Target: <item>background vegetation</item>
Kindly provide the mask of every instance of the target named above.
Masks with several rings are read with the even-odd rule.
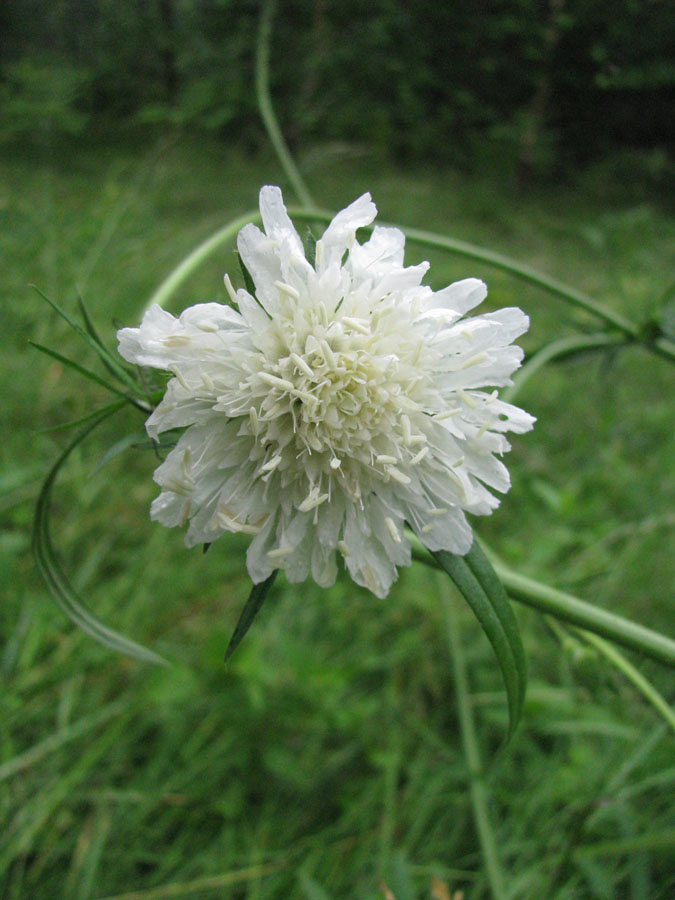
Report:
[[[152,900],[384,898],[386,885],[397,900],[489,897],[489,869],[478,842],[458,721],[459,704],[468,701],[477,721],[493,843],[504,872],[504,896],[532,900],[669,900],[673,893],[675,752],[672,731],[621,674],[574,635],[524,607],[517,608],[531,666],[524,723],[506,754],[496,753],[506,727],[505,700],[493,653],[469,612],[457,602],[448,621],[435,578],[419,565],[405,571],[385,602],[343,580],[329,592],[277,582],[266,607],[226,669],[221,657],[247,593],[243,540],[221,541],[206,556],[184,549],[181,534],[149,523],[154,453],[132,449],[108,462],[105,453],[121,434],[142,431],[142,417],[129,410],[75,452],[56,489],[53,533],[66,569],[100,618],[172,659],[172,668],[154,669],[112,654],[73,627],[47,597],[30,555],[30,524],[39,484],[68,439],[68,431],[45,431],[88,413],[105,395],[27,346],[28,338],[85,361],[76,339],[26,284],[32,282],[71,311],[80,292],[111,347],[116,326],[136,323],[149,294],[182,256],[225,221],[254,206],[261,183],[285,183],[254,115],[251,85],[256,6],[209,3],[53,5],[25,2],[9,11],[2,41],[5,141],[0,151],[0,244],[4,340],[1,359],[5,436],[0,450],[2,689],[0,708],[0,897],[4,900]],[[443,232],[511,255],[584,290],[637,321],[665,315],[675,253],[675,223],[669,213],[665,119],[651,134],[616,132],[610,159],[589,152],[577,135],[553,143],[558,183],[538,184],[527,174],[528,196],[516,190],[523,131],[510,131],[511,161],[498,167],[499,127],[474,118],[455,146],[429,111],[445,105],[458,119],[466,114],[442,65],[459,66],[459,49],[436,64],[441,29],[411,6],[346,4],[344,19],[330,3],[288,7],[275,32],[274,90],[307,179],[321,205],[337,208],[370,189],[384,219]],[[672,634],[673,473],[672,372],[668,363],[636,347],[553,365],[526,386],[520,402],[540,419],[534,432],[517,440],[509,462],[515,484],[502,510],[476,528],[514,568]],[[586,317],[482,265],[428,253],[433,285],[474,274],[490,284],[489,307],[519,304],[532,318],[526,349],[591,325]],[[442,29],[477,70],[499,55],[489,24],[533,11],[527,4],[486,4],[482,21],[451,8],[442,14],[463,19]],[[404,108],[385,92],[367,106],[376,59],[360,49],[379,36],[379,62],[415,78],[414,127],[396,122]],[[222,272],[237,272],[232,252],[224,248],[182,288],[175,306],[223,298]],[[535,22],[555,11],[602,44],[629,33],[625,16],[595,28],[604,4],[543,7]],[[206,109],[180,98],[200,91],[197,56],[218,99],[219,79],[239,97],[208,137]],[[160,15],[173,9],[179,76],[175,104],[162,94]],[[40,66],[42,42],[53,41],[56,61],[33,95],[10,73]],[[672,700],[672,673],[634,655],[630,659]],[[532,100],[533,78],[523,106],[493,103],[508,131]],[[310,56],[321,28],[338,57]],[[644,95],[644,120],[658,121],[658,91]],[[301,103],[298,90],[316,69],[318,80]],[[648,72],[650,55],[636,48],[635,66]],[[647,4],[625,9],[649,17],[662,7]],[[334,42],[333,36],[346,20],[350,40]],[[330,71],[357,80],[331,85]],[[428,41],[406,39],[418,27]],[[581,62],[566,77],[582,79]],[[395,83],[381,72],[382,91]]]

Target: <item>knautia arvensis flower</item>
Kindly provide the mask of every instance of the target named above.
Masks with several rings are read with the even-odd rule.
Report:
[[[169,429],[187,428],[154,475],[162,490],[151,506],[151,517],[169,527],[188,525],[186,544],[210,543],[227,531],[252,535],[246,565],[255,584],[280,568],[291,582],[303,581],[309,574],[323,587],[335,582],[339,554],[354,580],[382,598],[396,577],[398,566],[410,564],[411,549],[403,529],[406,522],[429,549],[465,554],[472,544],[472,532],[464,513],[489,514],[499,503],[490,490],[508,491],[510,475],[498,457],[510,448],[503,432],[527,432],[535,420],[527,413],[498,399],[496,387],[507,385],[523,354],[512,342],[528,328],[528,318],[516,307],[463,319],[488,293],[482,281],[468,278],[435,292],[420,283],[429,264],[404,267],[404,235],[396,228],[377,226],[364,244],[356,242],[356,230],[373,222],[377,210],[367,193],[335,216],[316,246],[315,264],[310,264],[277,187],[266,186],[259,194],[264,233],[251,223],[239,231],[238,249],[255,285],[255,296],[225,280],[233,306],[210,303],[192,306],[177,317],[154,305],[138,327],[119,331],[119,352],[128,361],[173,372],[162,401],[146,423],[152,438]]]

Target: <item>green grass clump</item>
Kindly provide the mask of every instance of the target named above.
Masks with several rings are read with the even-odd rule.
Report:
[[[142,430],[143,416],[126,409],[74,453],[55,487],[52,531],[66,570],[101,620],[174,661],[158,670],[114,655],[71,626],[47,596],[29,553],[32,507],[42,479],[68,439],[67,433],[40,431],[84,415],[107,398],[102,391],[26,345],[29,338],[94,367],[68,329],[26,285],[31,281],[72,312],[80,292],[110,347],[116,325],[135,325],[148,296],[181,257],[223,223],[256,204],[259,185],[280,181],[275,161],[215,145],[167,142],[142,152],[126,146],[96,145],[52,156],[7,154],[0,162],[0,246],[5,344],[2,359],[5,435],[0,451],[3,648],[0,747],[0,897],[4,900],[211,898],[273,900],[376,899],[388,888],[397,900],[443,899],[441,884],[471,900],[490,896],[489,875],[478,840],[458,715],[463,699],[477,724],[490,833],[503,875],[505,897],[533,900],[667,900],[673,893],[675,751],[672,733],[630,683],[577,635],[560,630],[531,610],[517,608],[529,659],[530,679],[523,724],[506,753],[497,753],[508,723],[505,699],[493,652],[467,609],[453,606],[470,694],[459,693],[436,576],[419,565],[403,572],[387,600],[378,600],[345,579],[325,593],[310,583],[296,589],[279,578],[254,626],[226,668],[221,659],[248,592],[243,540],[219,540],[205,555],[183,548],[182,535],[149,522],[154,451],[130,449],[97,468],[119,435]],[[666,362],[635,347],[548,367],[526,387],[519,402],[539,418],[534,433],[517,439],[509,463],[514,485],[502,509],[476,529],[513,567],[667,633],[672,621],[673,491],[672,371]],[[370,158],[338,160],[316,154],[305,161],[304,171],[321,205],[338,208],[370,189],[383,219],[441,232],[506,253],[574,285],[637,321],[645,318],[672,276],[675,222],[651,203],[601,199],[549,188],[522,200],[494,180],[440,171],[395,171]],[[489,268],[432,253],[432,284],[472,275],[487,279],[492,307],[519,304],[533,319],[526,349],[592,324],[585,317]],[[237,270],[234,255],[226,250],[209,260],[181,290],[176,306],[223,298],[222,273]],[[654,663],[632,659],[670,700],[673,676]]]

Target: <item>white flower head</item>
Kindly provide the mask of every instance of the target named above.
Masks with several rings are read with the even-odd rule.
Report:
[[[237,309],[216,303],[194,305],[177,318],[155,305],[145,314],[141,326],[119,331],[119,352],[128,361],[173,372],[163,399],[146,423],[150,435],[186,426],[177,444],[154,474],[162,490],[151,506],[151,517],[169,527],[188,525],[187,546],[212,542],[226,531],[252,534],[246,565],[255,584],[280,568],[291,582],[303,581],[310,574],[323,587],[335,583],[339,553],[354,581],[385,597],[400,565],[409,565],[412,550],[403,530],[406,522],[428,548],[466,554],[473,538],[464,513],[489,514],[499,503],[490,490],[508,491],[509,474],[497,456],[511,448],[503,433],[530,431],[535,419],[520,409],[499,400],[495,388],[508,384],[524,353],[511,342],[528,329],[528,318],[517,307],[463,319],[488,293],[482,281],[468,278],[436,292],[420,283],[429,263],[404,268],[404,235],[396,228],[376,226],[365,244],[356,242],[356,229],[371,224],[377,211],[367,193],[336,215],[317,244],[315,265],[310,264],[277,187],[265,186],[259,194],[264,233],[250,223],[239,232],[238,249],[255,285],[255,296],[225,281]]]

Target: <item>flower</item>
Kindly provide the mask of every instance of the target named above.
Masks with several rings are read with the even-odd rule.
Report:
[[[356,230],[373,222],[377,210],[367,193],[336,215],[316,245],[315,265],[309,262],[277,187],[265,186],[259,194],[264,233],[251,223],[238,233],[238,251],[255,284],[255,296],[224,279],[233,304],[205,303],[188,308],[177,318],[156,305],[147,311],[140,326],[119,331],[119,352],[128,361],[173,372],[164,397],[147,422],[148,435],[188,427],[153,476],[162,490],[151,506],[151,517],[169,527],[188,525],[186,545],[210,543],[227,531],[253,535],[246,556],[251,580],[258,584],[279,567],[293,583],[311,576],[323,587],[335,583],[338,553],[355,581],[384,598],[402,565],[410,564],[411,548],[403,530],[406,522],[428,548],[465,555],[472,543],[472,532],[464,513],[488,515],[499,503],[489,489],[506,492],[510,485],[507,469],[496,457],[511,448],[503,433],[530,431],[535,420],[523,410],[499,400],[495,388],[508,384],[524,353],[511,342],[528,329],[528,318],[516,307],[463,319],[488,294],[484,283],[472,277],[435,292],[420,283],[429,263],[404,268],[404,235],[397,228],[376,226],[365,244],[355,241]]]

